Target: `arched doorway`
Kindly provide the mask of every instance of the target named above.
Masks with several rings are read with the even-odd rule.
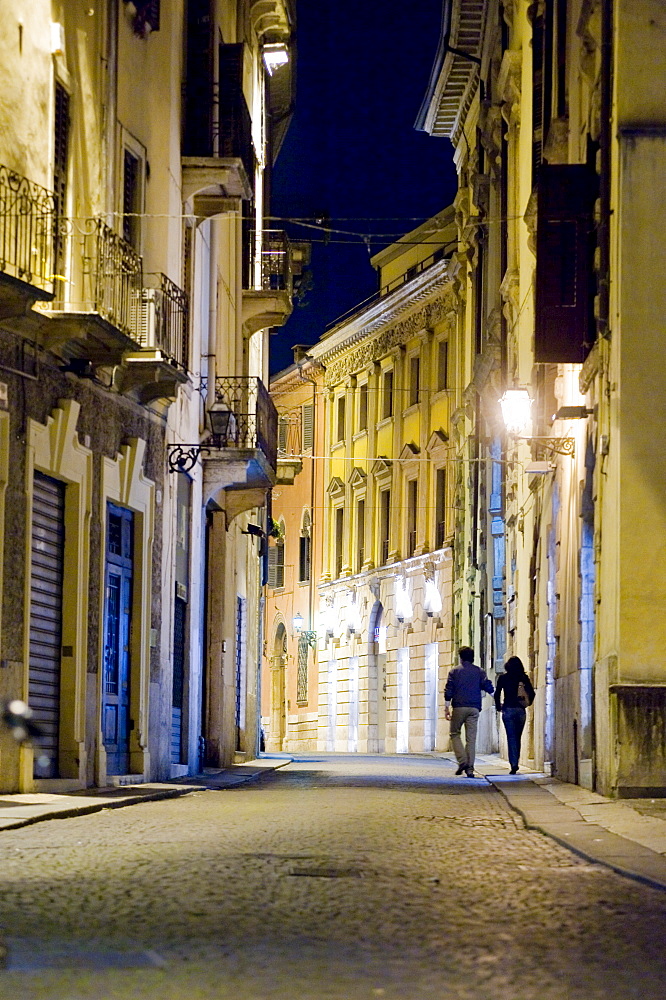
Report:
[[[286,732],[286,675],[287,653],[287,633],[283,623],[279,623],[276,630],[271,661],[271,689],[270,730],[265,748],[269,751],[282,751]]]
[[[385,751],[386,721],[386,630],[382,623],[383,609],[381,602],[375,601],[369,617],[368,642],[368,736],[367,747],[369,753],[381,753]]]

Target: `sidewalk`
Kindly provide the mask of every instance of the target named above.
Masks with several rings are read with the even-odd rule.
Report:
[[[666,890],[666,799],[613,800],[578,786],[559,781],[543,774],[523,769],[515,776],[509,774],[507,764],[498,757],[488,755],[477,758],[476,768],[505,798],[511,807],[522,816],[528,828],[538,830],[590,861],[603,864],[624,875]]]
[[[106,809],[132,805],[142,802],[179,797],[207,789],[220,790],[257,780],[268,771],[273,771],[291,762],[290,755],[264,755],[258,759],[221,769],[207,769],[201,774],[159,783],[147,783],[88,789],[65,794],[42,793],[10,794],[0,794],[0,831],[22,827],[46,820],[69,817],[97,812]]]

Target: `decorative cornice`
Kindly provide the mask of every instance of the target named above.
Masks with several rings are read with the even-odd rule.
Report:
[[[373,364],[423,331],[446,319],[454,311],[453,293],[448,261],[440,272],[437,283],[429,283],[429,287],[406,298],[395,310],[386,310],[373,309],[342,328],[327,350],[327,340],[321,343],[318,356],[326,366],[325,381],[328,386],[338,384],[353,373],[369,369]],[[427,296],[435,296],[419,308],[419,304]],[[359,340],[363,340],[355,349],[351,349]],[[398,315],[403,317],[397,322]]]

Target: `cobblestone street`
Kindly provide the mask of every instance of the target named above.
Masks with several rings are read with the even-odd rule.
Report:
[[[302,758],[250,785],[42,823],[0,833],[0,920],[10,951],[10,968],[0,973],[0,997],[48,1000],[153,1000],[330,1000],[455,998],[459,1000],[656,1000],[666,995],[666,893],[580,859],[541,834],[524,829],[522,821],[487,781],[454,778],[452,761],[417,757],[314,756]]]

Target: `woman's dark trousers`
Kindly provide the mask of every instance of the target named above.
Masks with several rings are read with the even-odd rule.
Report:
[[[509,762],[512,770],[517,770],[520,756],[521,738],[526,719],[526,712],[524,708],[520,707],[504,707],[502,710],[502,717],[507,737]]]

